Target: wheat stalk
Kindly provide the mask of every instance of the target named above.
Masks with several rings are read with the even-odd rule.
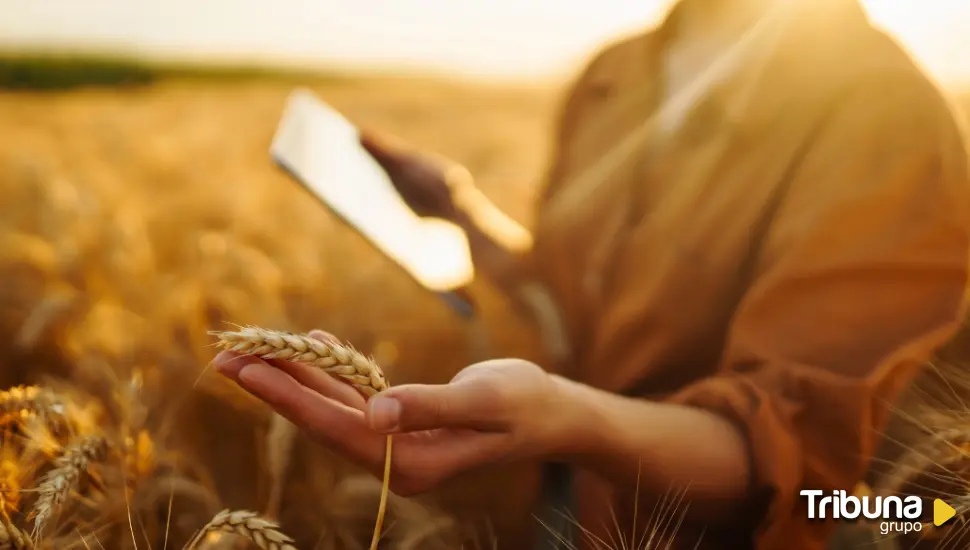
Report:
[[[65,447],[63,453],[54,460],[54,468],[46,474],[37,489],[39,495],[34,508],[34,539],[39,536],[50,519],[58,511],[72,490],[75,490],[82,476],[86,473],[91,462],[98,462],[104,459],[108,449],[108,444],[106,438],[102,436],[90,436],[81,438]]]
[[[278,413],[273,413],[265,445],[266,453],[265,457],[271,485],[267,506],[264,512],[270,519],[278,516],[285,483],[298,430],[295,425]]]
[[[29,537],[14,526],[0,521],[0,550],[33,550],[33,543]]]
[[[390,387],[382,370],[374,360],[363,355],[351,346],[333,342],[324,342],[306,335],[273,330],[249,326],[238,331],[210,332],[218,338],[217,346],[233,352],[257,356],[264,359],[278,359],[312,365],[349,384],[366,399]],[[392,435],[387,435],[383,482],[379,507],[370,549],[377,549],[387,505],[392,454]]]
[[[206,535],[219,532],[235,534],[249,539],[258,547],[263,550],[296,550],[292,539],[280,531],[279,525],[260,516],[254,512],[242,510],[236,511],[231,511],[227,509],[217,514],[199,532],[186,547],[186,550],[194,550]]]
[[[26,413],[32,413],[43,417],[62,414],[64,409],[62,401],[52,390],[37,386],[17,386],[4,391],[0,391],[0,424],[4,420],[16,416],[20,416]]]

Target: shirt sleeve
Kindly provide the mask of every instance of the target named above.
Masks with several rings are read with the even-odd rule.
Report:
[[[961,134],[944,102],[933,90],[905,82],[883,82],[877,90],[872,84],[845,100],[823,127],[799,166],[765,240],[755,278],[731,321],[719,374],[689,386],[673,397],[673,401],[715,411],[736,423],[747,437],[752,461],[751,527],[757,529],[757,549],[784,548],[790,540],[824,540],[830,526],[807,520],[806,500],[798,494],[801,489],[851,490],[864,473],[887,418],[891,403],[938,347],[954,333],[964,312],[970,226],[967,160]]]

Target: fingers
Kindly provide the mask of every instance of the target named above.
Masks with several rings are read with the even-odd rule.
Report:
[[[444,428],[460,428],[487,431],[503,431],[506,427],[506,416],[502,411],[500,395],[487,384],[471,383],[455,383],[444,385],[424,385],[416,384],[393,387],[370,399],[367,410],[367,420],[372,430],[382,433],[406,432]]]
[[[361,410],[365,408],[366,401],[360,393],[349,385],[323,372],[316,368],[305,365],[283,362],[282,368],[288,372],[304,385],[351,407]],[[318,329],[310,330],[309,337],[328,344],[341,344],[340,340],[332,334]]]
[[[268,404],[277,412],[311,435],[314,439],[336,449],[352,459],[371,469],[379,468],[383,462],[385,438],[368,430],[363,412],[326,398],[301,384],[286,373],[259,360],[251,363],[238,370],[238,383],[242,388]]]
[[[238,380],[238,372],[245,366],[252,362],[255,358],[234,352],[228,351],[220,351],[209,364],[218,372],[234,381]]]
[[[338,380],[317,368],[309,365],[280,360],[269,360],[268,363],[282,370],[306,387],[348,406],[361,410],[365,407],[365,399],[352,387]],[[320,330],[313,330],[309,333],[310,337],[328,344],[341,344],[340,340],[330,333]]]
[[[349,385],[338,380],[314,366],[300,363],[295,363],[282,360],[268,360],[266,363],[286,373],[303,386],[323,396],[334,400],[344,405],[360,410],[364,410],[366,403],[362,395]]]
[[[316,368],[308,365],[280,360],[265,361],[257,357],[227,351],[223,351],[214,358],[211,364],[216,371],[238,383],[240,371],[246,366],[255,363],[270,365],[284,372],[305,387],[323,396],[359,410],[364,410],[366,402],[363,397],[351,387],[336,380],[332,377]]]

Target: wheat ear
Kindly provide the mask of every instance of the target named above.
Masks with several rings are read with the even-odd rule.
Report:
[[[0,391],[0,423],[12,417],[19,416],[25,413],[31,413],[45,417],[62,414],[63,410],[63,403],[55,393],[49,389],[37,386],[17,386],[4,391]]]
[[[186,550],[194,550],[207,534],[220,532],[235,534],[249,539],[259,548],[263,550],[296,550],[293,539],[281,532],[278,524],[261,517],[254,512],[242,510],[238,511],[231,511],[227,509],[220,512],[213,517],[186,546]]]
[[[14,526],[0,521],[0,550],[33,550],[33,544],[30,538],[24,533],[19,530]]]
[[[363,355],[351,346],[333,342],[324,342],[305,335],[254,327],[245,327],[238,331],[212,332],[218,339],[217,346],[233,352],[257,356],[264,359],[277,359],[303,363],[318,367],[325,372],[351,385],[366,399],[390,387],[382,370],[374,360]],[[379,541],[388,499],[392,454],[392,436],[388,435],[386,439],[384,474],[378,512],[370,550],[376,550]]]
[[[302,334],[297,334],[254,327],[246,327],[238,331],[214,332],[209,333],[218,338],[217,346],[230,351],[255,356],[265,359],[277,359],[308,364],[319,368],[325,372],[347,382],[366,398],[374,395],[388,387],[385,377],[381,369],[374,360],[365,356],[348,345],[323,342]]]
[[[39,495],[34,508],[34,539],[38,538],[49,521],[60,509],[70,492],[76,489],[81,478],[87,471],[91,462],[100,462],[105,458],[108,448],[107,440],[102,436],[88,436],[79,439],[65,447],[63,453],[54,460],[54,468],[46,473],[37,489]]]

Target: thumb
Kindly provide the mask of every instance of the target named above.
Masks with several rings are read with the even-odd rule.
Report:
[[[371,429],[384,434],[446,428],[460,428],[480,430],[500,430],[504,424],[501,403],[496,399],[487,397],[488,392],[474,384],[451,383],[444,385],[431,385],[415,384],[393,387],[369,399],[367,418]]]
[[[397,166],[402,161],[404,148],[401,141],[388,135],[377,135],[376,133],[368,131],[361,131],[359,137],[360,144],[374,160],[375,160],[386,170],[390,170]]]

